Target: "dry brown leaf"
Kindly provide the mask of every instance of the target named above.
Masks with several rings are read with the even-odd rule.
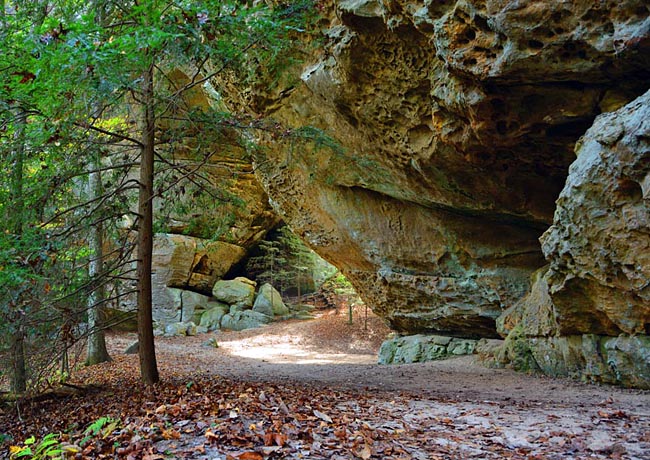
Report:
[[[287,436],[281,433],[274,433],[273,435],[273,439],[276,445],[280,447],[283,447],[287,440]]]
[[[218,441],[219,437],[219,436],[214,433],[213,433],[211,429],[207,429],[205,433],[205,437],[208,442]]]
[[[332,419],[326,414],[322,412],[315,409],[314,408],[313,413],[314,415],[325,422],[332,423]]]
[[[181,438],[181,434],[177,431],[173,429],[163,429],[161,434],[163,438],[163,439],[168,440],[175,439],[179,439]]]
[[[167,408],[168,407],[164,404],[156,408],[154,412],[157,414],[161,414],[166,412]]]
[[[257,452],[252,451],[248,451],[240,454],[236,456],[237,459],[242,460],[264,460],[263,455]]]
[[[366,443],[363,447],[353,452],[354,455],[364,460],[368,460],[372,455],[372,452],[370,448]]]

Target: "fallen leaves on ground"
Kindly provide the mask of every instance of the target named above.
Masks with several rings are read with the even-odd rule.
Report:
[[[593,408],[592,420],[586,420],[582,432],[564,428],[560,420],[549,411],[546,420],[523,420],[526,408],[486,402],[484,408],[459,401],[432,401],[410,394],[397,394],[297,385],[230,380],[211,375],[174,375],[167,369],[162,383],[147,388],[137,381],[134,361],[118,356],[116,361],[84,370],[77,376],[79,384],[91,382],[101,385],[102,390],[84,395],[18,406],[20,417],[16,410],[0,414],[1,426],[18,441],[30,435],[41,437],[50,432],[60,433],[68,458],[81,459],[119,458],[129,460],[159,460],[171,458],[238,460],[299,459],[363,459],[510,459],[627,458],[632,440],[641,449],[650,449],[650,444],[641,437],[650,425],[648,419],[625,413],[614,408]],[[94,436],[89,436],[86,427],[101,417],[119,421],[107,425]],[[529,431],[511,431],[512,423],[529,424]]]
[[[573,459],[643,459],[650,450],[650,416],[647,409],[628,406],[623,411],[611,397],[598,404],[566,404],[506,398],[494,401],[479,390],[469,398],[447,390],[447,397],[435,397],[443,384],[436,373],[419,374],[428,391],[396,392],[362,388],[370,383],[387,383],[374,365],[350,375],[351,385],[341,385],[342,379],[318,380],[329,376],[347,374],[349,367],[332,364],[316,366],[291,365],[301,369],[300,374],[278,372],[282,367],[270,367],[262,360],[246,360],[223,351],[204,353],[203,337],[159,338],[157,344],[162,383],[147,388],[139,382],[138,357],[119,354],[133,338],[111,335],[115,361],[83,369],[73,375],[73,383],[88,389],[85,394],[53,394],[54,399],[19,403],[13,410],[0,406],[0,441],[5,432],[14,438],[0,447],[0,458],[9,456],[9,445],[21,445],[30,435],[41,441],[48,433],[62,433],[58,439],[67,458],[145,460],[177,459],[220,460],[274,460],[278,459],[347,460],[531,459],[544,460]],[[328,313],[317,321],[276,323],[260,331],[243,331],[235,335],[248,346],[263,340],[266,345],[283,344],[284,336],[309,353],[334,353],[348,350],[370,352],[379,345],[372,342],[383,333],[371,315],[368,332],[357,314],[354,325],[347,325],[346,310]],[[449,385],[461,387],[477,374],[457,374]],[[395,367],[395,373],[412,375],[416,368]],[[503,377],[493,384],[507,395],[512,385],[502,389]],[[227,366],[238,369],[227,374],[236,378],[223,378]],[[220,333],[219,342],[236,334]],[[369,340],[358,340],[367,333]],[[105,417],[103,426],[96,423]]]

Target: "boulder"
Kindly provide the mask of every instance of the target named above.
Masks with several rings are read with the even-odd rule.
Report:
[[[210,297],[191,291],[181,289],[164,287],[152,292],[153,313],[152,313],[154,321],[158,323],[165,324],[182,321],[191,321],[195,319],[195,313],[199,313],[206,309],[210,300]]]
[[[221,322],[221,328],[231,330],[238,331],[246,329],[258,328],[271,322],[272,318],[261,313],[250,310],[246,310],[227,314],[222,317]]]
[[[271,284],[265,283],[260,288],[253,306],[253,310],[271,317],[276,316],[284,316],[289,314],[289,310],[284,303],[280,294]]]
[[[195,238],[182,235],[164,234],[155,234],[153,243],[152,266],[152,282],[155,290],[166,287],[173,287],[182,288],[188,285],[190,274],[196,251],[197,240]]]
[[[631,337],[627,336],[613,337],[585,334],[569,336],[530,338],[527,343],[528,350],[535,361],[536,368],[548,375],[577,378],[587,382],[615,384],[645,389],[650,389],[650,339],[646,336]]]
[[[221,328],[220,327],[222,317],[228,313],[229,313],[229,306],[220,302],[213,301],[208,303],[207,308],[202,314],[201,316],[199,325],[205,327],[210,331]]]
[[[255,283],[244,278],[239,278],[232,280],[221,280],[216,282],[212,290],[213,297],[219,301],[231,305],[239,305],[245,307],[252,307],[255,296]]]
[[[166,287],[182,288],[186,289],[190,288],[208,294],[216,280],[224,275],[238,262],[245,256],[246,250],[239,246],[219,241],[214,241],[177,234],[159,234],[155,235],[154,240],[152,265],[153,267],[152,280],[154,291]]]
[[[137,313],[136,311],[126,311],[114,308],[102,308],[105,323],[110,330],[130,332],[136,332],[138,328]]]
[[[164,330],[164,336],[195,336],[197,333],[197,326],[192,322],[177,322],[175,323],[166,324]]]
[[[618,111],[601,115],[583,137],[576,152],[578,157],[570,169],[566,185],[558,200],[553,224],[541,238],[543,251],[550,264],[548,276],[549,292],[554,304],[560,331],[564,335],[591,333],[614,336],[621,334],[646,334],[650,332],[650,201],[650,125],[650,91]]]
[[[218,341],[216,337],[212,337],[201,345],[203,346],[201,347],[212,348],[219,348],[219,346]]]
[[[238,281],[247,284],[251,286],[256,287],[257,285],[256,281],[251,280],[245,277],[240,277],[242,276],[234,278],[235,281]]]
[[[139,352],[139,341],[136,341],[130,345],[124,350],[124,354],[138,354]]]
[[[477,340],[453,338],[444,336],[426,335],[419,334],[408,336],[397,336],[384,341],[380,347],[378,361],[379,364],[404,364],[429,361],[443,359],[453,356],[472,354],[477,344]]]
[[[198,240],[196,249],[190,272],[188,287],[205,293],[209,293],[217,280],[223,277],[231,268],[245,257],[246,253],[246,249],[240,246],[220,241]]]
[[[250,310],[251,308],[250,306],[242,304],[234,304],[229,306],[229,313],[232,314],[246,310]]]

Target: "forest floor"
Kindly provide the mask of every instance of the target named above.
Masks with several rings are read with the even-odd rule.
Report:
[[[74,385],[94,384],[81,394],[19,404],[18,409],[0,409],[0,433],[12,434],[17,445],[28,435],[44,436],[48,432],[63,433],[59,439],[72,458],[114,458],[154,460],[177,458],[228,460],[302,459],[617,459],[650,459],[650,392],[592,385],[483,367],[473,356],[419,364],[383,366],[375,364],[377,348],[389,331],[370,313],[366,326],[363,310],[356,311],[353,325],[347,325],[347,311],[331,310],[314,320],[275,323],[257,330],[209,333],[193,337],[156,338],[157,355],[163,383],[144,388],[138,381],[138,356],[122,354],[125,348],[136,340],[135,334],[117,333],[108,336],[113,362],[79,370],[71,377]],[[115,422],[98,423],[99,417],[111,417]],[[84,429],[93,422],[95,430],[84,434]]]

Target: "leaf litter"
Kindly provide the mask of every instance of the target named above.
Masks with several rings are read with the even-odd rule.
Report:
[[[398,460],[475,459],[650,459],[650,396],[643,392],[626,394],[639,405],[620,404],[615,398],[604,398],[597,404],[554,402],[552,396],[543,401],[503,397],[483,400],[460,393],[431,391],[437,384],[435,374],[429,374],[430,382],[421,382],[428,391],[384,389],[371,385],[376,366],[366,367],[354,376],[355,382],[299,378],[292,372],[279,379],[270,372],[274,367],[262,368],[236,355],[225,356],[222,348],[209,351],[232,361],[228,372],[219,373],[220,365],[206,366],[209,352],[199,349],[198,338],[175,339],[159,338],[162,382],[148,388],[138,381],[137,357],[115,353],[115,343],[123,346],[124,336],[111,336],[114,361],[78,371],[73,377],[75,385],[93,384],[91,392],[51,400],[19,403],[15,408],[0,408],[0,432],[12,435],[14,444],[32,435],[42,438],[49,433],[59,433],[66,459],[162,460],[172,458],[234,460],[312,459],[316,460],[393,459]],[[394,372],[412,371],[416,376],[420,365],[394,367]],[[351,368],[336,369],[336,364],[324,364],[325,371],[349,373]],[[88,426],[105,417],[105,423],[89,434]],[[194,361],[187,357],[201,351],[204,358]],[[328,351],[327,343],[318,343],[320,353]],[[341,352],[341,337],[336,338],[336,352]],[[9,457],[8,442],[0,457]],[[252,339],[256,336],[249,332],[239,336]],[[611,390],[614,395],[627,395],[621,390]],[[378,370],[375,379],[384,377]],[[280,326],[284,335],[288,326]]]

